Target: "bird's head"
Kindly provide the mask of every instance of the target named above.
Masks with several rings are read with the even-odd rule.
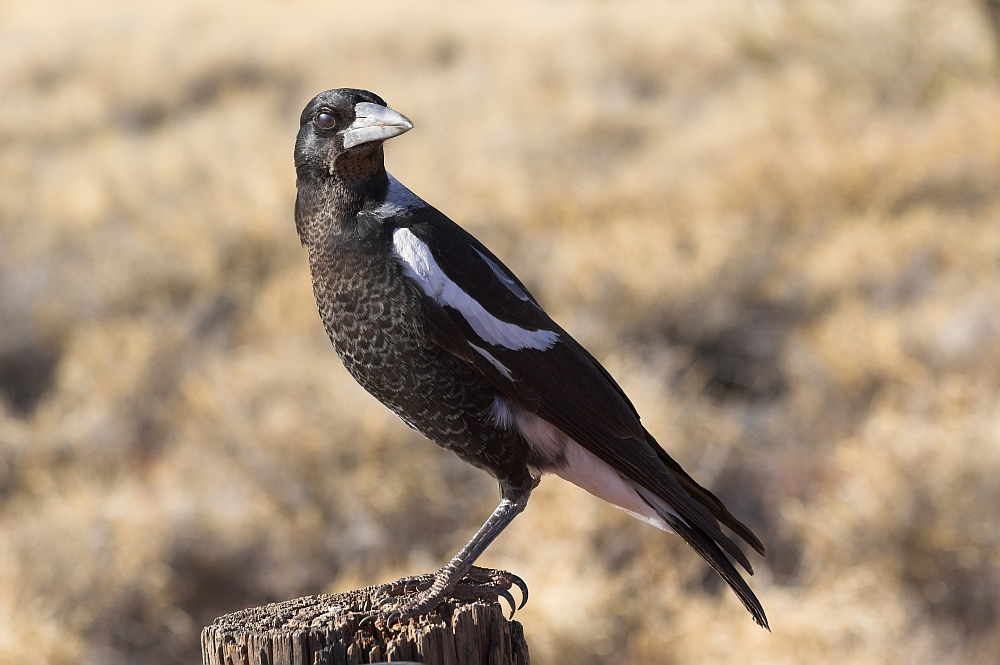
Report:
[[[300,126],[295,147],[295,166],[301,176],[306,171],[333,175],[338,164],[379,148],[384,141],[408,131],[413,125],[405,116],[389,108],[379,96],[365,90],[346,88],[339,88],[320,93],[307,104],[300,117]]]

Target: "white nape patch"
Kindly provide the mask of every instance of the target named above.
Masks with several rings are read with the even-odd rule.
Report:
[[[387,174],[389,179],[389,187],[386,194],[385,200],[376,208],[374,212],[381,217],[390,217],[406,210],[411,209],[426,207],[427,203],[406,187],[390,174]]]
[[[491,269],[494,274],[511,293],[524,302],[531,302],[531,299],[525,291],[512,279],[494,262],[487,256],[474,247],[473,248],[475,251]]]
[[[558,333],[545,330],[528,330],[517,325],[500,320],[491,314],[447,276],[437,263],[429,248],[407,228],[398,228],[393,233],[393,254],[402,264],[405,274],[416,281],[423,291],[441,305],[451,307],[460,312],[475,332],[486,342],[512,350],[528,348],[543,350],[551,348],[559,339]]]
[[[483,357],[489,362],[508,380],[512,381],[513,379],[510,370],[491,354],[487,351],[475,345],[470,343],[469,346]]]
[[[537,470],[543,473],[552,473],[621,509],[631,516],[669,533],[673,531],[657,509],[672,515],[677,515],[665,502],[627,478],[547,421],[497,396],[490,410],[494,422],[500,427],[507,429],[518,429],[537,455],[553,461],[553,466]]]

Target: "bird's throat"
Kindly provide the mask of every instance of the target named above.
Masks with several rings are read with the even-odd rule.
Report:
[[[311,247],[337,236],[355,233],[358,220],[358,214],[369,201],[383,197],[389,186],[388,176],[384,166],[384,149],[379,145],[355,154],[342,155],[327,170],[303,169],[297,174],[296,225],[302,244],[307,247]]]

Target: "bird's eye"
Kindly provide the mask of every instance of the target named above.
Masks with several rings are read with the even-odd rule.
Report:
[[[335,124],[335,118],[330,112],[320,112],[315,118],[316,125],[324,129],[331,129]]]

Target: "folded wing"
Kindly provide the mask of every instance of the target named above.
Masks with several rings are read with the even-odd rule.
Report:
[[[731,515],[719,499],[688,476],[641,425],[636,410],[613,378],[586,350],[548,317],[525,287],[485,246],[433,208],[427,207],[392,231],[393,252],[403,271],[423,297],[425,329],[435,343],[466,362],[489,381],[504,398],[553,425],[634,484],[641,498],[713,567],[733,589],[760,626],[768,626],[761,605],[726,555],[726,553],[752,575],[752,567],[742,551],[719,527],[720,521],[763,556],[764,548],[751,531]]]

